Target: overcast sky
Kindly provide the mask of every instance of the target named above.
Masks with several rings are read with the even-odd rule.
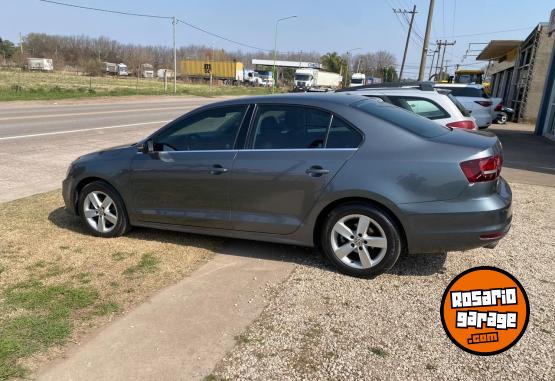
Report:
[[[155,1],[121,0],[58,0],[64,2],[93,7],[177,17],[213,32],[256,47],[273,49],[275,19],[297,14],[297,19],[283,21],[279,26],[278,51],[336,51],[340,53],[359,47],[366,51],[389,50],[401,61],[406,31],[392,11],[392,7],[410,9],[414,3],[417,7],[416,32],[423,37],[428,9],[429,0],[275,0],[265,1],[241,0],[159,0]],[[49,34],[70,35],[106,36],[121,42],[171,45],[171,21],[102,13],[59,6],[34,0],[0,0],[0,37],[17,41],[20,33],[40,32]],[[470,42],[487,42],[492,39],[523,39],[530,33],[532,27],[543,21],[548,21],[551,9],[555,7],[554,0],[436,0],[431,40],[442,39],[456,40],[455,47],[449,49],[446,57],[452,64],[459,63]],[[177,30],[177,45],[204,44],[220,48],[249,50],[180,24]],[[420,59],[421,43],[416,35],[409,48],[407,72],[414,73]],[[467,58],[464,63],[474,63],[473,58]],[[485,32],[514,30],[500,33]]]

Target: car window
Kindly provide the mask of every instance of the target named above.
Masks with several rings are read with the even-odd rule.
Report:
[[[489,95],[485,92],[483,88],[475,87],[456,87],[440,86],[440,88],[446,89],[450,90],[452,95],[456,96],[465,97],[476,97],[489,98]]]
[[[362,140],[362,136],[360,133],[338,117],[334,116],[332,122],[326,142],[326,148],[357,148],[360,144]]]
[[[200,150],[229,150],[233,149],[234,143],[242,122],[247,106],[241,105],[239,106],[230,106],[211,109],[177,121],[170,127],[162,131],[158,135],[154,137],[154,146],[156,151],[177,151]]]
[[[255,129],[253,148],[258,149],[290,149],[313,148],[323,148],[327,130],[330,122],[331,114],[321,110],[296,106],[272,105],[261,105],[254,123]]]
[[[438,119],[447,118],[451,116],[442,108],[436,104],[436,103],[426,99],[414,97],[390,96],[391,101],[397,106],[401,107],[418,115],[425,117],[429,119]]]
[[[363,100],[353,104],[353,107],[374,116],[384,120],[410,132],[423,137],[428,138],[436,137],[448,133],[450,129],[430,120],[419,116],[409,111],[401,109],[391,104],[374,102],[370,100]]]

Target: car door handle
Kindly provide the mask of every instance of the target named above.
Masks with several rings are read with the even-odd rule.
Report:
[[[313,177],[317,177],[330,173],[330,170],[326,169],[324,169],[320,166],[313,166],[309,168],[304,172]]]
[[[229,170],[226,168],[225,168],[218,164],[214,165],[213,165],[209,172],[210,174],[217,175],[224,173],[225,173]]]

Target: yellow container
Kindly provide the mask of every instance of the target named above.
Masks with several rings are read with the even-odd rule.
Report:
[[[181,75],[191,77],[200,77],[209,78],[212,73],[212,78],[233,79],[237,78],[237,72],[242,72],[244,67],[242,62],[234,61],[236,60],[225,61],[195,60],[181,60]]]

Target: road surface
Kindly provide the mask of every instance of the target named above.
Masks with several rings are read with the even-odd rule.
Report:
[[[37,102],[10,102],[0,103],[0,202],[7,201],[59,188],[69,163],[82,154],[116,145],[134,142],[146,136],[174,118],[196,107],[219,100],[214,98],[192,97],[136,97],[129,99],[118,98]]]

